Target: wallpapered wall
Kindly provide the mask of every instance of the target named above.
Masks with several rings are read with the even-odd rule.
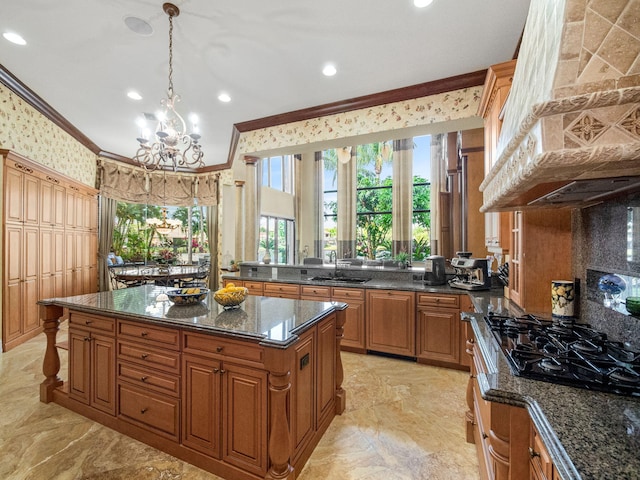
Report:
[[[351,137],[449,121],[475,117],[483,87],[478,86],[425,97],[387,104],[369,108],[302,121],[270,127],[242,133],[238,141],[237,154],[242,155],[286,147],[291,147],[338,139]]]
[[[96,171],[96,155],[32,107],[20,97],[4,86],[0,84],[0,148],[14,151],[29,159],[53,169],[65,175],[91,187],[95,187]]]

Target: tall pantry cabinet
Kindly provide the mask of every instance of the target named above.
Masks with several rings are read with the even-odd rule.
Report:
[[[75,295],[97,291],[97,191],[7,150],[0,150],[0,156],[3,162],[3,231],[2,350],[6,351],[37,335],[41,330],[36,301],[40,299]]]

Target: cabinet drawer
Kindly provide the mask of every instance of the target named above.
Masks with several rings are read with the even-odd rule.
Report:
[[[264,293],[266,297],[270,295],[275,296],[284,294],[285,295],[295,296],[299,295],[300,290],[299,285],[285,284],[276,284],[268,283],[264,285]]]
[[[118,321],[118,335],[123,336],[130,337],[142,342],[159,345],[165,348],[170,348],[175,350],[179,350],[179,339],[180,337],[178,329],[167,329],[160,327],[145,325],[146,324],[131,323],[123,321]]]
[[[156,368],[171,373],[180,374],[180,354],[176,352],[157,349],[150,346],[130,343],[122,341],[118,341],[118,359],[130,361],[146,367]]]
[[[245,287],[249,290],[249,294],[252,295],[262,295],[264,290],[264,286],[263,282],[251,281],[244,281],[244,287]]]
[[[417,296],[417,302],[419,306],[424,306],[424,305],[441,307],[448,308],[459,308],[460,304],[458,295],[445,295],[423,294],[418,293]]]
[[[332,292],[332,296],[334,300],[350,299],[363,300],[365,295],[364,289],[345,288],[337,287],[333,287]]]
[[[149,427],[157,433],[163,434],[177,441],[179,429],[179,399],[154,394],[136,389],[127,385],[119,384],[120,399],[119,404],[119,416],[122,418],[145,427]]]
[[[205,335],[189,332],[184,332],[184,347],[183,352],[203,355],[209,357],[226,357],[235,359],[239,359],[262,364],[264,361],[264,350],[261,346],[248,344],[244,342],[238,342],[228,339],[209,335]]]
[[[302,285],[301,288],[301,296],[312,297],[316,297],[325,300],[329,300],[331,296],[331,287],[314,286],[306,285]]]
[[[174,375],[164,375],[151,369],[124,362],[118,362],[118,376],[119,380],[125,380],[140,387],[175,396],[179,396],[180,392],[180,381],[178,376]]]
[[[85,328],[102,332],[114,334],[115,332],[115,319],[106,317],[96,316],[73,312],[71,312],[69,316],[69,324],[72,325],[81,326]]]

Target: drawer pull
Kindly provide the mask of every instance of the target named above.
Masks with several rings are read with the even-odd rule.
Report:
[[[141,414],[143,414],[148,410],[145,406],[145,408],[142,408],[140,411]]]
[[[89,324],[93,323],[93,321],[88,319],[86,321],[85,319],[85,324],[87,325],[91,325]]]
[[[147,376],[143,376],[139,379],[143,382],[147,382],[145,381],[149,378]]]
[[[218,368],[214,368],[213,371],[214,374],[219,373],[219,369]]]
[[[533,458],[538,457],[541,455],[532,448],[533,447],[528,447],[529,456],[533,459]]]
[[[217,348],[216,346],[216,351],[219,353],[223,351],[224,347],[222,346],[218,346]]]
[[[142,333],[141,331],[141,336],[144,337],[146,337],[148,334],[148,332],[144,331]]]
[[[483,439],[487,439],[488,437],[488,435],[484,432],[482,432],[482,437]]]
[[[145,359],[149,356],[148,355],[147,353],[143,353],[142,355],[141,353],[141,358],[144,359]]]
[[[225,374],[226,372],[226,370],[222,369],[220,370],[220,374]]]
[[[91,337],[84,337],[84,339],[82,340],[86,341],[90,341],[92,340]]]

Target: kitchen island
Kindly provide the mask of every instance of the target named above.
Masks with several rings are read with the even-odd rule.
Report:
[[[318,302],[251,296],[237,309],[225,310],[214,302],[211,295],[201,303],[190,306],[175,306],[159,297],[167,288],[147,285],[134,288],[40,301],[40,315],[48,342],[42,369],[46,378],[40,386],[40,401],[53,402],[222,477],[232,479],[294,479],[336,414],[344,412],[346,396],[341,386],[343,377],[340,350],[346,304],[334,302]],[[59,339],[57,335],[62,318],[69,320],[69,366],[67,379],[60,378]]]

